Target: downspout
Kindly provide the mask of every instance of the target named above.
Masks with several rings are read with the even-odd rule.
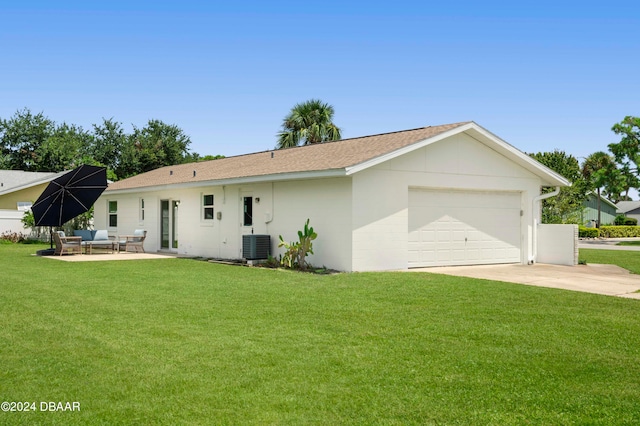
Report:
[[[533,199],[532,208],[532,222],[533,226],[532,231],[532,255],[529,260],[530,265],[534,264],[537,260],[537,226],[538,226],[536,214],[538,210],[536,208],[538,203],[543,200],[553,197],[559,194],[560,188],[558,185],[555,190],[552,192],[544,194],[538,196]]]
[[[266,212],[265,215],[265,221],[267,233],[269,233],[268,230],[268,226],[271,221],[272,223],[274,212],[274,184],[275,183],[271,182],[271,203],[270,212]]]

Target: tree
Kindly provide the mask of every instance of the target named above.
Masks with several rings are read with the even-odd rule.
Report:
[[[605,152],[599,151],[588,156],[583,164],[582,173],[587,183],[589,189],[595,189],[597,193],[597,208],[598,212],[597,227],[600,227],[601,221],[601,190],[604,186],[606,193],[618,193],[622,192],[622,183],[621,174],[617,167],[613,158]]]
[[[630,189],[640,187],[640,180],[636,174],[631,170],[628,164],[623,164],[620,169],[621,187],[621,191],[617,193],[612,193],[608,194],[609,199],[615,203],[617,203],[620,201],[631,201],[629,194]]]
[[[54,133],[55,123],[40,113],[33,115],[29,109],[25,108],[18,111],[8,120],[0,119],[0,167],[4,169],[32,171],[57,171],[40,164],[39,157],[42,153],[42,145]]]
[[[209,154],[204,156],[200,156],[200,154],[193,152],[191,153],[185,157],[185,162],[189,163],[194,162],[200,162],[213,160],[225,158],[225,156],[223,155],[213,155]]]
[[[125,133],[121,124],[112,118],[103,120],[101,125],[93,124],[93,131],[86,131],[76,125],[63,123],[59,126],[41,113],[33,115],[28,108],[16,112],[14,116],[5,120],[0,118],[0,169],[35,171],[61,171],[71,169],[83,164],[106,166],[108,179],[115,180],[128,177],[163,166],[218,158],[223,157],[210,155],[203,157],[194,152],[189,152],[190,139],[177,125],[168,125],[159,120],[149,120],[144,128],[135,128],[132,134]]]
[[[119,178],[124,178],[165,166],[185,163],[190,161],[192,157],[188,150],[190,139],[177,125],[168,125],[159,120],[150,120],[147,125],[141,129],[134,127],[134,133],[129,135],[123,148],[120,162],[117,166],[116,173]]]
[[[586,197],[587,188],[583,178],[578,160],[574,157],[565,153],[564,151],[556,150],[552,152],[542,152],[529,155],[539,162],[553,170],[572,182],[572,186],[561,188],[557,196],[543,200],[542,207],[542,223],[580,223],[582,217],[583,203]],[[548,188],[544,188],[543,193],[551,192],[554,189]]]
[[[83,157],[82,153],[85,149],[93,144],[93,136],[88,132],[79,127],[63,123],[62,125],[55,127],[53,131],[36,150],[38,167],[38,170],[59,171],[72,169],[82,164],[86,164],[88,160]]]
[[[337,140],[341,139],[341,130],[332,121],[334,113],[333,107],[316,99],[311,100],[301,103],[295,105],[289,114],[283,119],[282,130],[278,135],[278,142],[276,148],[280,149]]]
[[[628,199],[628,193],[630,188],[637,188],[640,184],[640,180],[638,179],[640,163],[640,117],[626,116],[621,122],[614,125],[611,130],[618,135],[622,135],[619,143],[612,143],[608,145],[610,152],[615,156],[615,161],[621,165],[621,173],[624,178],[623,190],[626,196],[620,198]]]
[[[103,119],[102,125],[93,124],[93,128],[94,140],[92,145],[88,149],[87,155],[109,169],[115,171],[119,166],[121,159],[121,152],[127,141],[127,136],[122,128],[122,124],[116,121],[112,118],[108,119]]]
[[[609,149],[615,157],[616,161],[619,163],[628,165],[630,170],[638,174],[638,170],[640,162],[640,118],[631,116],[626,116],[624,120],[614,125],[611,130],[615,133],[622,136],[621,142],[609,144]]]

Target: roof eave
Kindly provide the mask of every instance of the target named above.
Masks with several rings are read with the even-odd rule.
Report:
[[[177,189],[192,188],[208,186],[218,186],[240,184],[259,183],[283,181],[311,179],[338,177],[346,177],[346,172],[344,168],[318,171],[282,173],[244,177],[224,179],[203,180],[193,182],[171,183],[141,187],[118,189],[109,189],[105,190],[104,195],[113,194],[121,194],[145,192],[152,192],[173,189]]]
[[[53,174],[45,178],[41,178],[33,181],[28,182],[18,186],[12,187],[3,191],[0,191],[0,196],[16,192],[46,183],[48,183],[57,178],[68,172],[66,171]]]

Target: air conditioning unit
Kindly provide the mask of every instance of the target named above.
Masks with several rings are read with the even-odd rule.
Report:
[[[267,259],[270,254],[270,235],[250,234],[252,235],[243,235],[242,243],[242,249],[243,257],[247,260],[252,260]]]

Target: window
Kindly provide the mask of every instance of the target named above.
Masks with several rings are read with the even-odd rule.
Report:
[[[252,213],[253,203],[253,198],[251,197],[243,197],[244,214],[243,215],[243,225],[246,226],[252,226],[252,219],[253,211]]]
[[[139,218],[140,222],[144,222],[145,217],[145,213],[144,208],[145,208],[144,199],[141,198],[140,201],[139,206],[140,204],[140,209]]]
[[[108,213],[109,227],[117,227],[117,201],[108,201]]]
[[[32,203],[30,202],[17,202],[17,210],[20,211],[27,211],[31,209],[32,205]]]
[[[203,219],[206,220],[213,220],[214,218],[214,195],[210,194],[206,195],[203,195]]]

